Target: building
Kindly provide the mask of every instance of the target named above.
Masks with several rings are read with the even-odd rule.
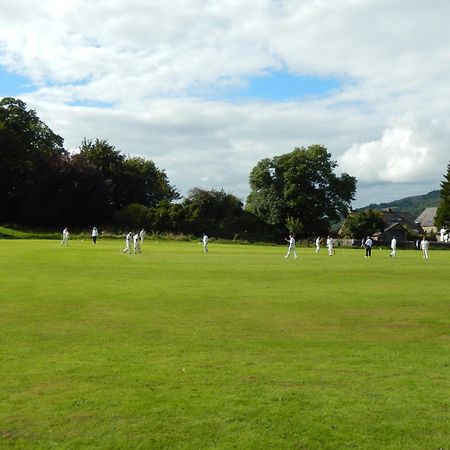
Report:
[[[391,241],[393,237],[399,242],[403,242],[408,240],[408,229],[402,224],[397,222],[390,225],[385,228],[383,232],[378,232],[373,235],[376,240],[387,242]]]
[[[399,242],[408,240],[408,236],[413,235],[419,235],[423,233],[423,229],[421,228],[420,224],[416,222],[410,214],[406,212],[398,212],[393,210],[393,208],[389,208],[382,211],[385,227],[383,232],[379,234],[379,239],[385,241],[390,241],[394,236]]]
[[[434,222],[437,210],[437,207],[428,207],[416,218],[415,222],[420,225],[424,232],[428,234],[434,234],[438,232],[437,228],[434,224]]]

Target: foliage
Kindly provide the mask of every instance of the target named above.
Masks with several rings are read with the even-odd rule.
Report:
[[[88,141],[84,139],[80,148],[80,152],[75,158],[85,164],[89,164],[102,176],[106,198],[100,203],[105,214],[103,221],[110,221],[110,213],[126,207],[131,204],[140,204],[148,208],[156,206],[162,200],[170,201],[178,198],[179,194],[169,183],[165,173],[156,168],[155,164],[151,161],[136,157],[126,157],[117,150],[105,140]]]
[[[0,101],[0,196],[2,200],[0,204],[0,221],[6,222],[11,221],[31,224],[45,222],[50,210],[57,210],[58,206],[48,207],[47,203],[50,194],[55,187],[55,176],[60,170],[64,159],[67,154],[63,147],[63,139],[57,135],[45,124],[39,119],[34,110],[27,110],[25,102],[7,96]]]
[[[194,188],[181,203],[172,203],[167,200],[162,200],[155,206],[151,208],[136,204],[130,205],[115,213],[113,218],[115,226],[120,228],[129,227],[133,229],[144,227],[151,232],[160,233],[172,233],[199,236],[205,233],[212,236],[228,239],[256,240],[261,239],[273,240],[277,237],[273,229],[251,213],[244,210],[242,202],[236,197],[223,191],[209,190]]]
[[[356,188],[356,179],[345,173],[338,177],[334,173],[338,163],[331,160],[331,156],[323,146],[313,145],[307,148],[296,148],[291,153],[261,160],[252,170],[250,176],[250,183],[251,191],[247,201],[247,209],[268,223],[282,230],[286,230],[295,218],[297,228],[302,229],[304,235],[326,234],[330,227],[331,223],[346,215],[354,196]]]
[[[5,222],[44,226],[89,226],[110,223],[114,213],[134,203],[150,208],[164,200],[171,201],[180,197],[178,193],[170,184],[164,171],[158,169],[152,161],[136,157],[127,157],[104,140],[82,140],[79,153],[69,154],[63,147],[63,139],[55,133],[37,117],[35,111],[27,109],[23,101],[10,98],[3,98],[0,103],[0,193],[2,200],[0,207],[0,222]]]
[[[445,227],[450,228],[450,162],[448,163],[446,176],[444,174],[444,179],[441,183],[440,200],[439,206],[437,211],[435,220],[435,224],[438,228]]]
[[[377,232],[384,230],[385,224],[382,213],[377,210],[369,209],[364,211],[358,211],[350,213],[344,223],[340,233],[341,235],[360,239],[372,235]]]
[[[142,205],[133,203],[127,206],[121,210],[114,213],[113,222],[123,230],[130,228],[136,230],[140,229],[146,226],[147,215],[149,209]]]

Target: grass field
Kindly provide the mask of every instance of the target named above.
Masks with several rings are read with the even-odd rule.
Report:
[[[364,259],[362,249],[339,249],[329,258],[323,248],[317,256],[312,248],[300,248],[298,261],[283,258],[286,248],[211,244],[208,256],[197,243],[145,242],[142,255],[121,254],[122,242],[101,240],[96,247],[89,242],[72,241],[66,249],[56,241],[0,241],[0,448],[216,449],[450,449],[450,251],[431,251],[427,262],[418,251],[400,251],[397,260],[389,259],[389,251],[375,249],[372,259]]]

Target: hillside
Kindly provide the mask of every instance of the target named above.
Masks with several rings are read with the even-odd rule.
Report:
[[[362,208],[358,208],[358,210],[372,209],[376,209],[380,210],[388,208],[395,208],[396,211],[409,212],[413,218],[417,218],[426,207],[432,207],[439,206],[440,194],[440,190],[434,190],[426,194],[408,197],[387,203],[371,204]]]

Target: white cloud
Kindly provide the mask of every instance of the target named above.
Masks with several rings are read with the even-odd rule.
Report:
[[[90,2],[85,0],[41,1],[18,0],[3,4],[0,19],[0,63],[12,71],[33,79],[38,89],[21,95],[55,131],[64,137],[68,148],[77,146],[83,137],[107,139],[125,153],[147,156],[166,169],[171,181],[183,191],[202,183],[208,187],[223,188],[244,197],[248,190],[247,178],[250,170],[260,158],[290,151],[293,147],[319,143],[326,145],[342,168],[359,178],[360,198],[366,198],[364,192],[410,194],[412,189],[437,188],[449,158],[447,118],[450,112],[450,86],[447,81],[450,65],[448,18],[450,14],[450,4],[445,0],[434,0],[433,7],[420,0],[381,1],[377,0],[262,0],[258,2],[231,0],[175,0],[171,1],[105,0]],[[281,69],[300,75],[340,76],[345,81],[341,89],[323,98],[286,102],[240,102],[212,101],[199,96],[227,85],[240,85],[247,77]],[[97,107],[103,103],[111,104],[108,108]],[[87,108],[78,104],[94,104]]]
[[[431,149],[427,146],[421,146],[415,142],[412,130],[404,128],[385,129],[381,140],[359,144],[355,144],[339,158],[340,168],[367,182],[381,181],[394,182],[411,182],[429,175],[432,168],[432,161]]]

